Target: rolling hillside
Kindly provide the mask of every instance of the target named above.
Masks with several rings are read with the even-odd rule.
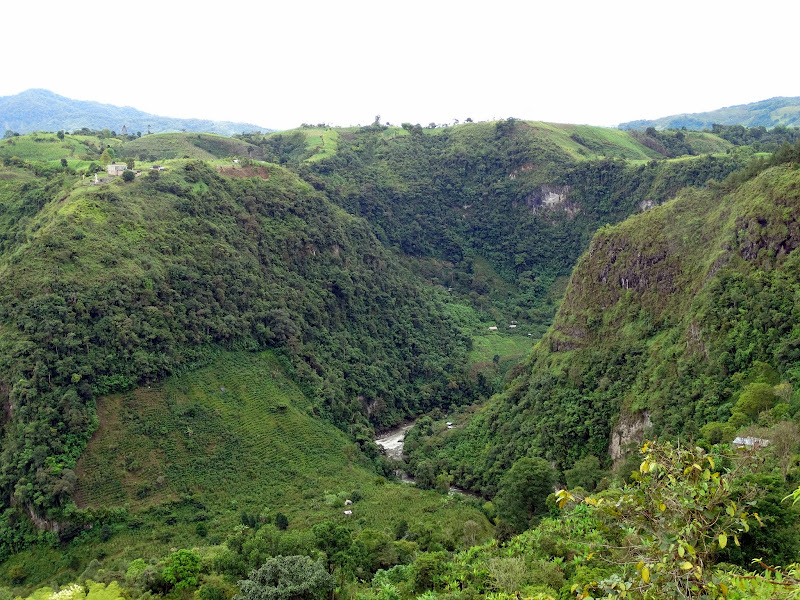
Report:
[[[4,168],[0,296],[2,303],[0,339],[3,386],[3,503],[12,498],[42,515],[55,514],[70,500],[72,470],[96,424],[95,398],[131,388],[213,360],[214,348],[280,349],[297,379],[313,402],[315,415],[338,425],[363,443],[370,443],[371,424],[391,424],[409,414],[470,397],[465,371],[467,342],[438,299],[379,245],[363,221],[349,216],[293,174],[274,165],[249,171],[233,170],[228,160],[217,166],[224,172],[247,177],[227,177],[208,164],[186,160],[169,163],[167,172],[151,172],[128,184],[119,179],[97,185],[61,169],[36,179],[29,176],[36,167],[22,161]],[[18,484],[40,469],[35,485]]]
[[[149,574],[169,563],[165,548],[202,547],[210,587],[228,582],[212,600],[268,557],[293,553],[324,558],[343,581],[367,581],[377,569],[416,562],[411,574],[488,534],[490,520],[508,514],[481,500],[447,495],[451,479],[491,498],[519,458],[545,457],[544,469],[567,468],[584,455],[606,453],[616,434],[619,447],[649,426],[662,437],[701,434],[724,439],[744,422],[751,385],[771,386],[776,418],[794,411],[795,316],[792,306],[797,171],[759,148],[739,146],[713,133],[646,133],[510,120],[442,128],[401,127],[319,128],[232,137],[180,132],[132,137],[33,133],[0,142],[0,431],[0,575],[28,585],[70,579],[92,566],[94,549],[121,582],[138,559]],[[419,487],[440,489],[441,496],[386,481],[393,468],[372,444],[374,430],[422,415],[443,421],[437,431],[418,435],[411,467],[426,465]],[[141,172],[129,181],[104,177],[103,162],[134,160]],[[165,594],[169,588],[154,575],[130,577],[141,593]],[[342,511],[347,496],[358,496],[351,520]]]

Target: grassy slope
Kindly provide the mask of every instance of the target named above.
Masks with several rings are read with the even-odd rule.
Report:
[[[640,161],[664,158],[660,154],[644,146],[625,130],[584,125],[558,124],[530,121],[527,124],[536,136],[567,152],[575,160],[589,160],[601,158],[618,158],[634,161]],[[318,161],[335,154],[339,137],[353,132],[356,128],[305,127],[297,130],[278,132],[270,135],[285,135],[299,130],[306,136],[307,149],[313,153],[307,161]],[[458,136],[460,141],[467,143],[482,139],[495,125],[492,121],[483,123],[466,123],[455,126],[432,129],[423,128],[424,135],[436,135],[446,131]],[[709,133],[692,133],[689,141],[698,154],[723,152],[731,145]],[[410,135],[408,131],[399,127],[387,127],[380,136],[387,141],[395,137]]]
[[[360,490],[365,498],[354,506],[355,520],[363,518],[372,525],[389,527],[401,518],[408,518],[407,507],[388,501],[396,496],[419,502],[420,519],[453,518],[450,504],[441,505],[441,496],[419,492],[405,493],[408,485],[384,484],[343,432],[310,414],[312,404],[285,374],[283,365],[270,353],[221,353],[211,366],[167,380],[150,388],[140,388],[127,394],[101,398],[98,408],[100,424],[78,466],[77,501],[88,506],[128,506],[137,513],[154,505],[176,500],[188,493],[200,500],[214,517],[214,526],[224,533],[239,523],[239,513],[230,509],[234,502],[239,510],[261,513],[265,508],[286,513],[295,527],[342,516],[341,509],[325,505],[325,494]],[[434,517],[429,510],[441,506],[443,511]]]
[[[310,162],[321,160],[335,154],[338,147],[340,132],[346,132],[346,129],[334,128],[305,128],[300,130],[305,134],[307,148],[315,153],[306,160]]]
[[[118,147],[117,151],[120,156],[135,156],[152,157],[152,160],[162,160],[174,158],[194,158],[204,160],[210,160],[232,156],[248,157],[248,149],[252,149],[251,145],[243,141],[218,135],[207,134],[169,133],[163,134],[146,135],[135,140],[124,142]]]
[[[203,546],[234,533],[242,511],[262,515],[287,514],[291,530],[301,530],[324,520],[390,532],[399,521],[406,520],[412,530],[430,528],[459,535],[464,521],[470,519],[481,525],[479,537],[486,537],[491,525],[468,499],[419,490],[407,484],[386,482],[340,430],[310,414],[311,403],[287,376],[282,363],[271,353],[221,352],[210,366],[123,394],[101,398],[98,403],[99,425],[77,467],[76,501],[84,507],[127,508],[133,517],[111,527],[115,534],[107,541],[93,538],[90,544],[73,543],[57,550],[41,547],[20,554],[0,566],[0,581],[12,566],[25,563],[29,572],[40,574],[25,584],[39,585],[71,571],[69,564],[85,565],[92,557],[103,556],[106,566],[140,557],[163,555],[165,546],[180,547]],[[352,506],[353,516],[344,516],[342,502],[356,490],[364,497]],[[199,538],[195,530],[198,519],[208,523],[209,539]]]
[[[699,154],[721,154],[732,148],[732,144],[725,140],[709,132],[701,132],[687,131],[685,134],[692,148]]]
[[[623,123],[619,126],[624,129],[633,128],[645,128],[651,126],[661,129],[686,127],[692,129],[710,128],[715,123],[730,125],[738,124],[750,127],[761,126],[772,127],[777,125],[792,126],[797,126],[800,121],[800,98],[794,97],[778,97],[747,104],[727,107],[707,112],[673,115],[651,120],[640,120]]]
[[[581,160],[609,157],[623,158],[629,160],[643,160],[660,158],[660,155],[642,145],[626,132],[613,129],[581,125],[553,124],[533,121],[530,125],[537,133],[550,140],[568,152],[576,159]]]
[[[59,140],[55,134],[49,133],[37,133],[24,136],[15,137],[0,141],[0,159],[15,157],[25,160],[46,162],[55,166],[60,164],[61,158],[66,159],[70,168],[79,169],[85,168],[94,160],[98,161],[105,143],[95,137],[89,136],[65,136],[64,140]],[[115,143],[113,139],[109,143]]]
[[[14,156],[25,160],[46,162],[58,167],[62,158],[67,159],[69,167],[76,169],[85,168],[92,161],[99,163],[101,151],[107,146],[112,146],[119,162],[131,157],[144,164],[178,158],[209,160],[231,157],[249,157],[258,158],[258,149],[244,141],[215,134],[177,133],[153,134],[129,141],[116,138],[99,139],[93,136],[68,135],[60,141],[54,133],[36,133],[0,141],[0,159]]]

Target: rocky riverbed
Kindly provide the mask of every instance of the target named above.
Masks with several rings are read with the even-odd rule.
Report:
[[[401,461],[403,460],[404,439],[406,434],[413,426],[415,422],[411,422],[391,429],[385,432],[375,439],[375,443],[385,449],[387,456],[393,459]]]

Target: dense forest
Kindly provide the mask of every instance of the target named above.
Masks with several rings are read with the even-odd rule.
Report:
[[[322,598],[396,600],[421,596],[454,600],[593,597],[769,597],[798,585],[793,566],[800,544],[792,493],[797,486],[797,269],[798,149],[795,130],[715,126],[711,131],[617,131],[510,120],[453,127],[385,126],[378,119],[370,126],[342,130],[314,126],[276,134],[125,136],[103,131],[9,136],[0,144],[0,393],[3,402],[0,463],[0,599],[198,598],[202,600]],[[417,418],[406,439],[407,465],[393,464],[372,442],[376,430]],[[530,344],[543,335],[531,354],[500,364],[501,342]],[[474,346],[488,342],[496,359],[479,370]],[[102,166],[118,159],[128,166],[124,178],[106,177]],[[736,435],[767,441],[743,453],[731,445]],[[416,476],[414,487],[395,481],[399,466]]]
[[[793,417],[799,409],[797,358],[796,257],[798,195],[797,146],[777,152],[769,161],[759,161],[712,189],[683,191],[676,199],[616,226],[601,228],[575,269],[555,323],[508,388],[488,402],[463,429],[433,438],[431,428],[411,436],[417,446],[415,461],[427,468],[430,462],[453,475],[457,482],[493,497],[504,475],[516,461],[532,454],[542,456],[564,469],[589,456],[609,461],[622,456],[613,439],[632,441],[631,430],[670,439],[700,437],[715,442],[731,442],[740,429],[749,425],[773,426]]]
[[[572,148],[542,134],[538,127],[513,119],[492,124],[473,124],[425,135],[411,128],[410,135],[394,137],[387,142],[385,128],[375,125],[341,136],[335,155],[300,166],[300,175],[326,188],[332,199],[349,212],[367,219],[380,240],[404,255],[424,260],[429,265],[425,275],[467,297],[472,305],[492,312],[497,320],[524,320],[548,326],[555,306],[549,301],[551,288],[558,278],[568,276],[575,262],[600,224],[617,222],[647,206],[661,203],[686,185],[702,185],[712,179],[721,180],[748,160],[738,153],[674,162],[652,160],[640,165],[628,165],[622,158],[630,151],[620,146],[604,145],[574,133],[566,140],[581,149],[607,152],[608,156],[593,160],[576,160]],[[484,259],[515,292],[504,297],[475,270],[475,259]]]

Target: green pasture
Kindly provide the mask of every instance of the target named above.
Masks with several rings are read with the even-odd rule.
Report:
[[[250,144],[236,139],[214,134],[165,133],[146,135],[135,140],[123,142],[117,149],[118,156],[125,157],[131,157],[144,161],[154,162],[178,158],[188,158],[204,160],[210,160],[232,156],[248,157],[253,148]]]
[[[473,349],[469,355],[469,363],[479,368],[492,363],[495,356],[499,356],[499,361],[524,358],[530,351],[538,339],[532,336],[525,334],[509,333],[505,331],[488,331],[488,326],[483,333],[473,335]]]
[[[577,159],[619,158],[629,160],[646,160],[664,157],[659,154],[647,148],[634,139],[629,133],[617,129],[580,125],[558,124],[539,122],[528,122],[529,126],[545,139],[551,141]]]
[[[329,157],[335,155],[338,148],[340,133],[341,129],[325,128],[300,129],[306,137],[306,147],[315,153],[305,161],[310,162],[318,161]]]

